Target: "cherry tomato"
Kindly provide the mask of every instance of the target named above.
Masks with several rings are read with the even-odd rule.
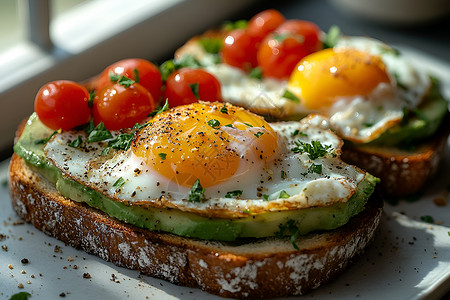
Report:
[[[317,26],[310,22],[297,20],[291,20],[285,22],[272,33],[267,36],[258,49],[257,56],[258,64],[261,68],[264,76],[272,77],[280,79],[287,79],[297,64],[303,57],[316,51],[320,50],[322,44],[319,39],[320,30]]]
[[[161,88],[162,84],[161,75],[158,68],[155,65],[148,61],[143,59],[124,59],[109,66],[99,75],[96,90],[98,91],[112,84],[110,77],[111,72],[118,75],[123,75],[136,81],[150,92],[155,101],[159,101],[161,93]],[[135,74],[135,70],[138,70],[139,80],[136,80]]]
[[[155,108],[155,103],[152,96],[148,90],[141,85],[136,83],[128,87],[116,83],[102,89],[97,92],[93,102],[93,111],[94,123],[97,124],[103,122],[106,128],[110,130],[115,130],[132,127],[137,123],[142,122]]]
[[[39,90],[35,98],[34,108],[40,120],[48,127],[54,130],[60,129],[67,130],[73,129],[75,127],[89,122],[91,113],[88,102],[89,102],[89,93],[86,88],[75,82],[64,80],[60,80],[47,83]]]
[[[259,37],[251,35],[244,29],[235,29],[228,33],[224,40],[224,44],[221,50],[222,59],[225,63],[242,69],[245,71],[249,71],[253,68],[257,66],[257,56],[256,56],[258,47],[261,41]]]
[[[214,102],[215,101],[221,101],[221,85],[217,78],[203,69],[182,68],[169,75],[166,82],[166,87],[164,93],[164,98],[168,98],[169,106],[172,107],[198,102],[198,100]]]
[[[321,32],[320,28],[315,24],[311,22],[302,20],[288,20],[278,27],[275,31],[282,35],[283,34],[296,34],[302,37],[303,43],[304,45],[310,53],[320,50],[322,46],[322,42],[321,42],[319,37]]]
[[[274,9],[267,9],[257,14],[249,20],[247,29],[249,34],[260,37],[262,41],[262,39],[268,34],[274,30],[284,22],[285,22],[285,17],[278,11]]]

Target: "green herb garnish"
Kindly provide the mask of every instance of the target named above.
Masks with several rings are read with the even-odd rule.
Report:
[[[300,131],[300,130],[297,129],[291,133],[291,136],[294,137],[298,135],[301,136],[305,136],[305,137],[309,136],[305,133]]]
[[[32,295],[31,294],[27,292],[18,292],[20,293],[13,294],[10,299],[11,300],[28,300],[28,297]]]
[[[339,27],[335,25],[332,25],[328,31],[328,33],[327,33],[324,41],[323,42],[323,48],[333,48],[337,43],[341,35],[341,33]]]
[[[281,96],[288,99],[296,103],[300,103],[300,99],[294,94],[290,91],[286,89],[283,95]]]
[[[307,169],[310,171],[318,174],[322,174],[322,165],[320,164],[313,164],[315,163],[311,164],[309,168]]]
[[[158,156],[163,160],[165,160],[167,155],[166,153],[158,153]]]
[[[284,179],[286,178],[286,174],[285,171],[281,170],[281,178]]]
[[[263,77],[263,72],[261,68],[260,67],[256,67],[254,68],[250,71],[249,76],[251,78],[253,78],[261,80]]]
[[[125,184],[125,180],[121,177],[119,178],[114,182],[113,187],[117,189],[116,190],[120,188]]]
[[[314,160],[320,157],[323,157],[328,154],[331,147],[331,145],[322,145],[320,141],[311,141],[311,143],[306,143],[299,140],[294,142],[297,146],[291,149],[294,153],[307,153],[309,158],[312,160]]]
[[[122,75],[117,82],[119,84],[125,87],[126,88],[127,88],[134,84],[135,82],[135,81],[123,75]]]
[[[147,116],[149,117],[153,117],[165,111],[169,110],[169,106],[168,99],[166,99],[165,103],[162,107],[160,106],[158,107]]]
[[[84,130],[86,133],[87,134],[89,135],[95,128],[95,127],[92,117],[91,119],[87,126]]]
[[[35,144],[46,144],[57,132],[58,134],[58,130],[56,130],[46,138],[44,139],[39,139],[34,141]]]
[[[222,48],[223,46],[223,38],[206,37],[204,38],[199,39],[199,43],[207,53],[214,54],[218,54]]]
[[[97,142],[112,138],[113,137],[110,131],[106,129],[103,122],[101,122],[91,131],[87,139],[87,142]]]
[[[95,95],[95,91],[94,91],[89,93],[88,105],[91,109],[93,106],[93,104],[96,93]]]
[[[220,126],[220,122],[216,119],[212,119],[208,121],[207,124],[213,128],[216,128]]]
[[[121,75],[117,74],[116,74],[112,71],[111,70],[109,74],[110,76],[110,81],[113,83],[115,83],[120,79]]]
[[[243,123],[249,127],[253,127],[254,126],[248,123],[244,123],[246,122]]]
[[[197,179],[194,183],[190,190],[189,194],[188,199],[190,202],[200,202],[204,200],[205,198],[205,194],[204,196],[205,190],[201,185],[199,179]]]
[[[421,216],[420,219],[425,222],[432,224],[434,224],[434,218],[432,216],[426,215],[425,216]]]
[[[288,198],[291,196],[285,191],[283,189],[280,193],[279,198]]]
[[[225,107],[225,103],[224,105],[220,110],[221,113],[228,114],[228,110],[226,106]]]
[[[135,68],[133,71],[134,77],[135,82],[138,83],[140,82],[140,79],[139,70]]]
[[[194,97],[198,100],[200,99],[199,92],[199,83],[192,83],[194,84],[189,84],[189,86],[191,90],[194,95]]]
[[[238,21],[231,22],[233,21],[225,21],[223,25],[223,29],[226,31],[231,31],[235,29],[244,29],[247,27],[248,23],[248,21],[246,20],[238,20]]]
[[[126,150],[130,148],[132,140],[133,140],[135,136],[134,132],[133,134],[129,133],[124,133],[119,135],[114,139],[110,141],[109,140],[107,147],[102,151],[102,155],[104,156],[108,154],[111,148],[117,150]]]
[[[262,195],[264,201],[268,201],[269,199],[269,195],[265,194]]]
[[[227,192],[227,195],[226,193],[225,198],[230,198],[237,197],[241,195],[242,195],[243,191],[241,190],[233,190],[235,191]]]
[[[72,147],[77,148],[82,144],[82,136],[80,135],[78,135],[77,139],[74,140],[68,143],[68,146]]]
[[[299,234],[299,230],[294,220],[291,219],[284,224],[279,226],[280,230],[274,234],[279,238],[283,238],[286,234],[290,234],[290,240],[294,248],[297,250],[299,249],[295,242]]]
[[[161,64],[160,69],[162,80],[165,82],[170,74],[176,70],[185,67],[198,68],[202,66],[201,64],[194,56],[190,55],[185,55],[179,59],[176,59],[168,60]]]
[[[259,132],[259,131],[253,135],[257,137],[257,138],[261,137],[264,133],[263,132]]]

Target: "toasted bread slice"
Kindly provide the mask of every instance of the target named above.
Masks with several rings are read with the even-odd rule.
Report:
[[[12,204],[16,212],[25,220],[44,232],[70,245],[96,255],[117,265],[137,270],[147,275],[163,279],[175,284],[193,287],[199,287],[205,291],[225,297],[246,298],[272,297],[303,294],[330,280],[344,270],[364,249],[372,239],[379,223],[382,212],[382,202],[377,196],[372,196],[363,212],[351,219],[349,223],[336,230],[299,237],[296,242],[300,250],[295,250],[289,239],[272,238],[256,240],[246,240],[230,243],[185,238],[166,233],[154,232],[123,223],[89,206],[72,201],[60,195],[53,184],[48,181],[32,169],[15,153],[10,162],[10,184]]]

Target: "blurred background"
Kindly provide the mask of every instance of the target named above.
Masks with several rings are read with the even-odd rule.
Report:
[[[423,52],[446,68],[450,65],[450,0],[340,0],[318,1],[310,0],[282,1],[230,0],[133,0],[127,1],[113,0],[0,0],[0,68],[1,72],[0,87],[0,161],[11,156],[14,133],[19,123],[33,111],[34,96],[40,87],[47,82],[60,79],[81,81],[99,73],[108,65],[120,59],[131,57],[143,57],[157,64],[172,57],[174,51],[190,37],[229,20],[248,19],[256,13],[267,8],[277,8],[288,18],[295,18],[313,21],[325,32],[334,24],[338,25],[344,34],[370,36],[394,45]]]

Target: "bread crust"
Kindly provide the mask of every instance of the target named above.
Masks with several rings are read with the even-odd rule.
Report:
[[[255,241],[242,241],[238,243],[226,243],[185,238],[165,233],[153,232],[120,222],[98,210],[83,204],[72,201],[60,195],[54,185],[34,171],[15,153],[10,162],[10,185],[12,205],[19,216],[47,234],[57,238],[67,244],[98,256],[119,266],[137,270],[146,275],[163,279],[175,284],[192,287],[199,287],[207,292],[225,297],[244,298],[257,298],[296,295],[304,294],[335,277],[360,254],[372,239],[380,221],[383,202],[377,197],[372,197],[364,211],[350,220],[348,224],[336,230],[299,238],[296,243],[301,250],[295,250],[289,240],[272,238]]]

